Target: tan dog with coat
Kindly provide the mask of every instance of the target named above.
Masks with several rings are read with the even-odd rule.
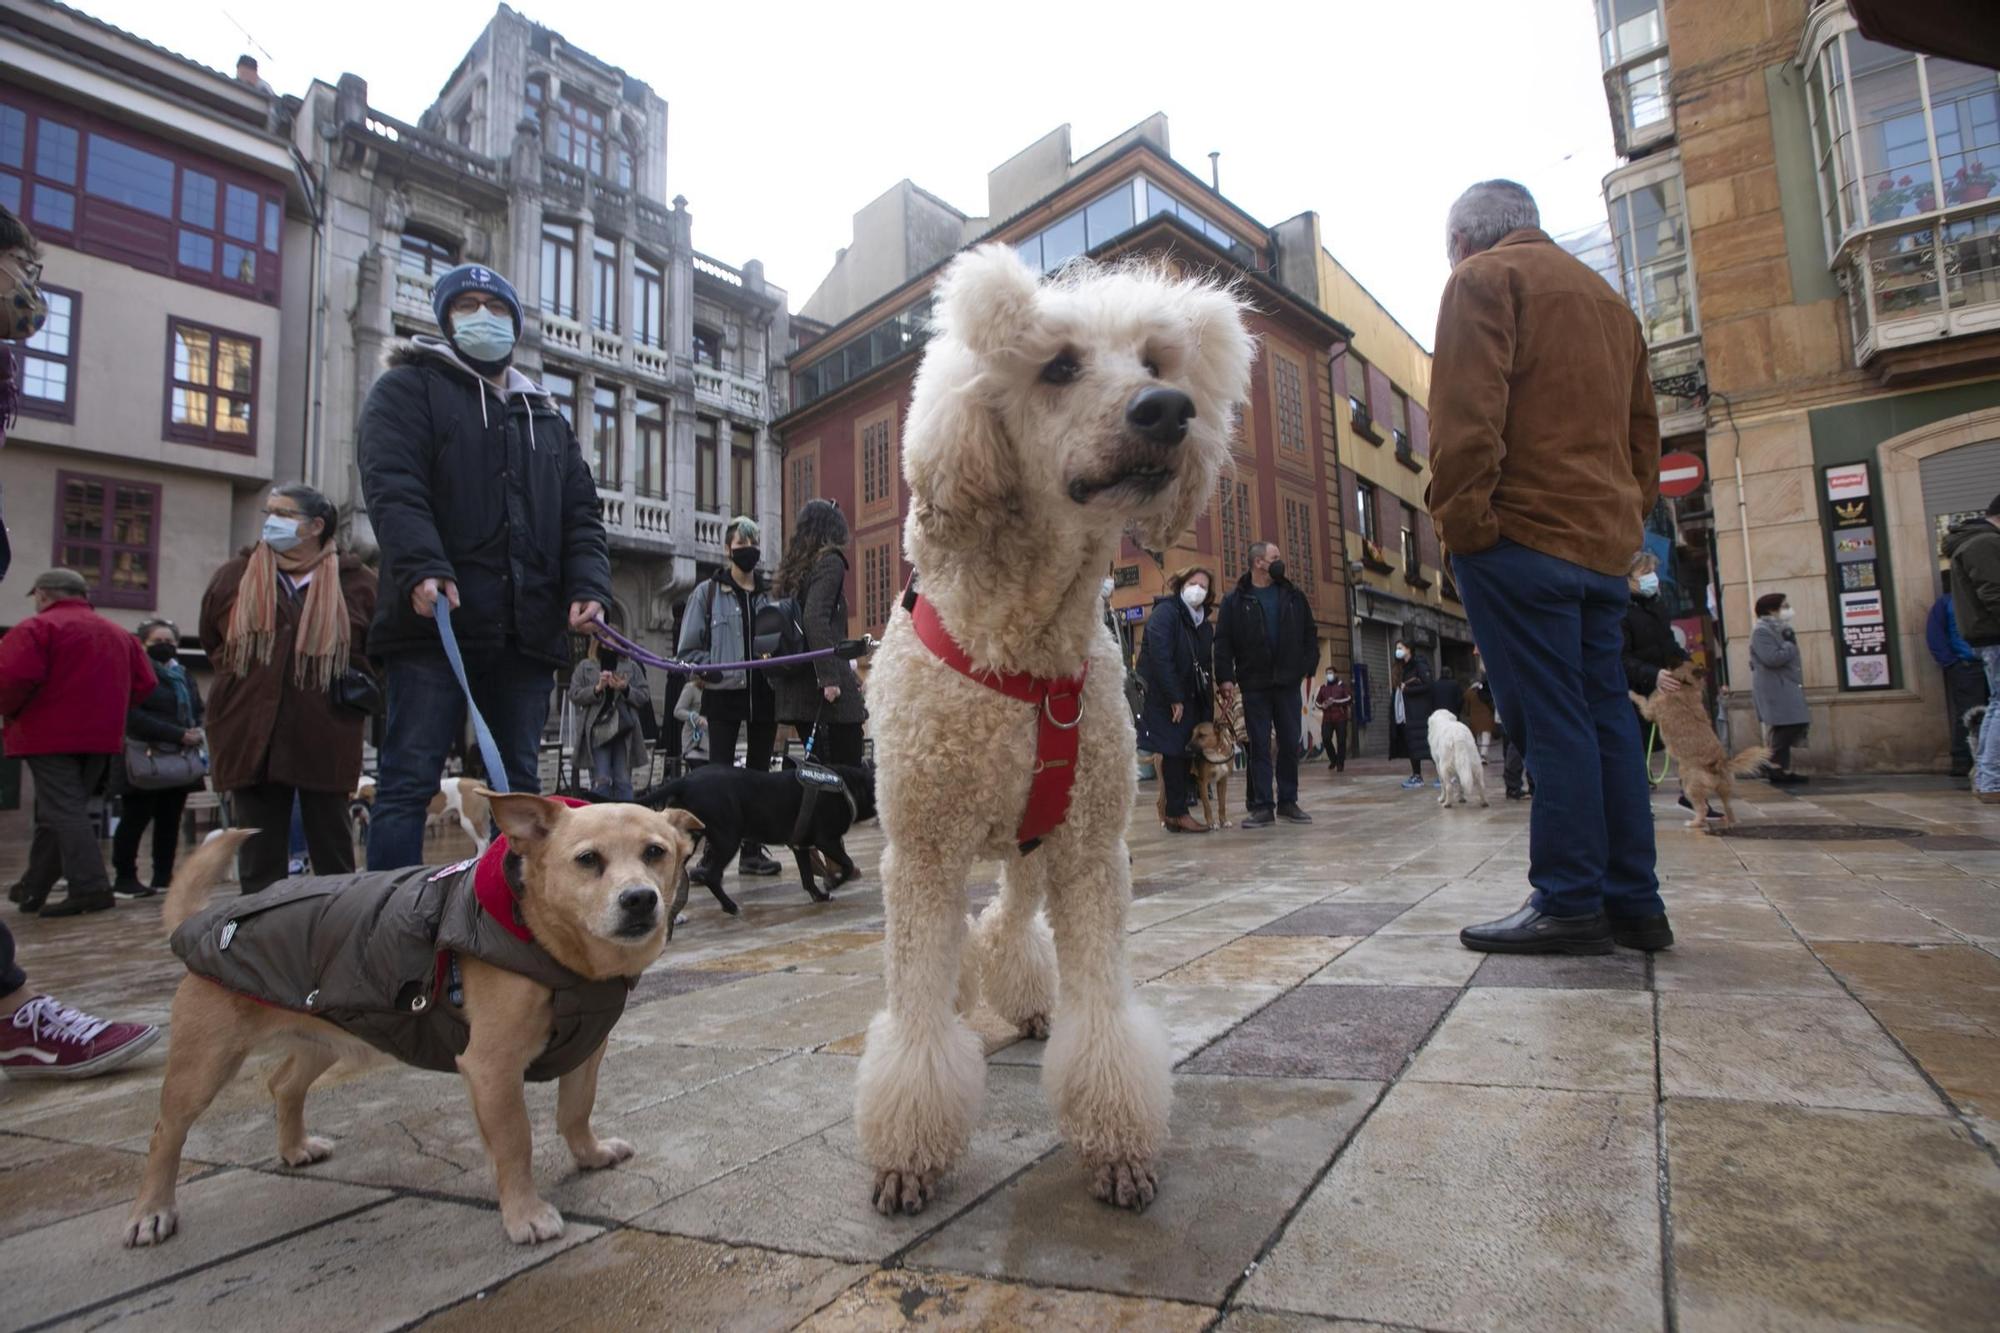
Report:
[[[164,915],[176,949],[192,968],[174,996],[169,1057],[141,1193],[124,1232],[130,1247],[163,1243],[178,1229],[175,1184],[187,1131],[255,1048],[276,1042],[289,1054],[268,1080],[276,1104],[280,1159],[296,1168],[326,1159],[334,1144],[306,1133],[302,1106],[309,1086],[339,1059],[385,1049],[425,1068],[456,1069],[463,1077],[495,1175],[503,1229],[518,1244],[560,1236],[564,1220],[535,1190],[524,1080],[559,1077],[557,1125],[579,1168],[611,1167],[633,1155],[629,1143],[595,1136],[590,1121],[605,1036],[623,1008],[625,990],[660,954],[670,934],[698,821],[688,813],[609,804],[574,809],[555,799],[483,792],[506,838],[485,859],[445,868],[284,881],[259,894],[208,907],[207,896],[251,831],[235,830],[198,848],[173,880]],[[473,951],[531,962],[533,977],[491,963]],[[216,970],[243,983],[241,994],[196,969]],[[276,994],[256,996],[259,977],[271,977]],[[370,998],[380,973],[388,976],[381,999]],[[496,895],[481,872],[502,877]]]

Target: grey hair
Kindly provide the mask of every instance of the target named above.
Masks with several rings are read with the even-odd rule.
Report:
[[[1634,577],[1658,570],[1659,562],[1655,554],[1649,550],[1641,549],[1633,557],[1628,567],[1628,574]]]
[[[1246,567],[1255,563],[1256,560],[1263,556],[1271,544],[1266,541],[1256,541],[1249,544],[1246,557]]]
[[[725,541],[740,539],[754,544],[760,541],[760,526],[755,520],[745,515],[737,515],[728,525],[725,531]]]
[[[1447,229],[1448,249],[1453,239],[1463,239],[1466,255],[1489,249],[1511,231],[1540,227],[1539,211],[1532,196],[1526,188],[1511,180],[1493,179],[1474,184],[1455,201],[1448,214]]]

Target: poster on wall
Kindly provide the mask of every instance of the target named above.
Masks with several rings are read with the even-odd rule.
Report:
[[[1835,578],[1835,642],[1842,688],[1850,691],[1893,688],[1885,594],[1887,574],[1878,540],[1871,480],[1867,464],[1827,467],[1822,474],[1822,500]]]

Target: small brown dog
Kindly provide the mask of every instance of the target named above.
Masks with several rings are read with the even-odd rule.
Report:
[[[1202,804],[1204,821],[1210,829],[1231,827],[1227,814],[1227,787],[1232,770],[1233,750],[1228,734],[1220,724],[1211,722],[1198,724],[1192,735],[1188,753],[1185,757],[1191,768],[1191,780]],[[1154,777],[1160,788],[1156,799],[1156,811],[1163,826],[1169,823],[1165,811],[1166,798],[1162,767],[1169,757],[1156,754],[1151,757]],[[1218,806],[1222,817],[1219,825],[1216,818]]]
[[[1708,831],[1703,813],[1711,795],[1722,803],[1724,829],[1736,824],[1731,803],[1734,776],[1751,776],[1771,757],[1768,748],[1753,745],[1731,757],[1721,744],[1708,717],[1700,670],[1690,661],[1669,672],[1684,687],[1672,693],[1658,690],[1648,696],[1630,695],[1644,719],[1657,725],[1661,737],[1680,771],[1685,794],[1695,813],[1686,827]]]
[[[661,954],[686,891],[683,871],[701,823],[688,812],[612,804],[575,808],[555,799],[481,791],[505,835],[484,857],[452,867],[285,881],[259,893],[208,906],[206,899],[250,831],[234,830],[199,847],[174,879],[163,913],[176,951],[191,967],[173,1002],[170,1051],[142,1189],[123,1234],[126,1246],[157,1245],[176,1231],[175,1182],[188,1130],[253,1050],[270,1040],[288,1052],[271,1076],[282,1162],[296,1168],[326,1159],[334,1144],[306,1133],[302,1106],[309,1086],[339,1059],[381,1049],[421,1067],[462,1074],[495,1175],[503,1229],[518,1244],[560,1236],[564,1220],[535,1190],[524,1080],[560,1079],[556,1123],[580,1168],[608,1168],[632,1156],[631,1144],[597,1137],[589,1123],[606,1036],[622,1011],[628,986]]]

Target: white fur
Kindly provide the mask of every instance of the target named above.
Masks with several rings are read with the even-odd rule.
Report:
[[[1480,755],[1471,730],[1448,710],[1438,708],[1430,716],[1427,729],[1430,750],[1440,781],[1439,805],[1449,805],[1455,788],[1459,804],[1466,804],[1469,794],[1477,793],[1480,806],[1488,806]]]
[[[480,782],[466,778],[443,778],[440,784],[440,796],[432,801],[432,814],[443,820],[455,820],[474,843],[477,853],[483,854],[490,844],[490,807],[485,798],[477,794]]]
[[[961,255],[941,279],[935,322],[907,416],[902,459],[911,499],[903,540],[923,594],[976,668],[1062,678],[1088,664],[1069,817],[1024,859],[1013,844],[1035,764],[1037,711],[949,668],[919,643],[899,608],[872,663],[869,707],[880,760],[877,801],[889,846],[883,860],[888,1006],[871,1029],[858,1080],[856,1112],[863,1149],[876,1171],[875,1206],[886,1212],[920,1210],[971,1137],[983,1076],[977,1038],[953,1011],[967,969],[964,882],[974,860],[1005,862],[1001,895],[972,927],[970,952],[988,1001],[1024,1032],[1052,1031],[1044,1077],[1063,1133],[1076,1148],[1098,1197],[1132,1208],[1150,1201],[1170,1104],[1169,1051],[1157,1025],[1133,999],[1123,951],[1130,882],[1124,832],[1136,794],[1133,723],[1123,700],[1120,653],[1101,623],[1100,582],[1127,529],[1148,549],[1167,549],[1212,496],[1255,351],[1236,296],[1212,283],[1174,279],[1157,266],[1071,267],[1044,283],[1003,246]],[[1155,384],[1182,390],[1196,409],[1179,446],[1148,445],[1126,426],[1127,403]],[[1070,384],[1044,382],[1043,367],[1066,352],[1082,367]],[[1167,469],[1151,487],[1129,479],[1141,467]]]

